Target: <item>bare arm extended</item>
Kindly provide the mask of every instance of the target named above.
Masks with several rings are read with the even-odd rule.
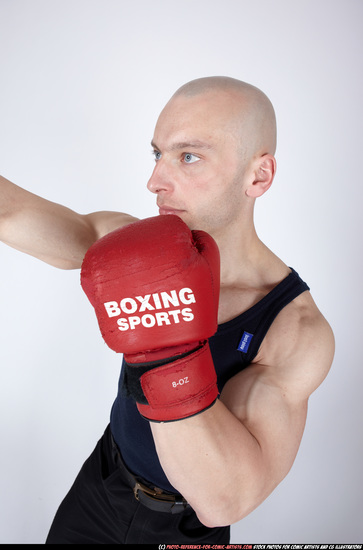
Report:
[[[0,175],[0,240],[9,246],[33,256],[53,266],[64,269],[75,269],[80,268],[85,253],[91,244],[104,235],[117,228],[133,222],[137,219],[125,213],[103,211],[83,215],[61,205],[54,203],[25,190],[6,179]]]

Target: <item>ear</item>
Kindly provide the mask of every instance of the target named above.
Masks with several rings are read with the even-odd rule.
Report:
[[[248,197],[255,198],[262,196],[270,187],[273,181],[276,171],[276,159],[271,154],[266,154],[258,159],[254,174],[254,181],[250,183],[245,192]]]

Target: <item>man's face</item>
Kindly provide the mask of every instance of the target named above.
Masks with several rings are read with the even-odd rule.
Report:
[[[152,175],[148,183],[148,189],[157,195],[157,203],[161,215],[174,214],[179,215],[191,229],[202,229],[216,236],[228,224],[233,222],[240,215],[244,200],[243,183],[245,168],[241,146],[233,116],[233,101],[228,101],[228,96],[209,93],[191,97],[179,96],[169,102],[159,117],[152,142],[156,164]]]

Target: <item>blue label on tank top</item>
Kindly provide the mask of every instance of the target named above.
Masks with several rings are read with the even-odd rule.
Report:
[[[247,354],[249,346],[254,335],[245,331],[240,341],[237,349],[242,352]]]

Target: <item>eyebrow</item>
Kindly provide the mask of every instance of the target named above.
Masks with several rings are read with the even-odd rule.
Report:
[[[199,140],[195,140],[193,141],[189,141],[177,142],[171,145],[168,149],[169,151],[173,151],[183,149],[212,149],[212,145],[206,143]],[[151,142],[151,146],[155,149],[160,150],[158,146],[152,141]]]

